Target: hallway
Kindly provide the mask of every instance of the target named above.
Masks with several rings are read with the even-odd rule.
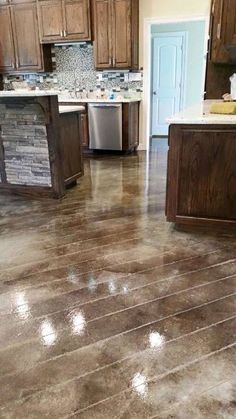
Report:
[[[236,235],[199,231],[183,231],[165,222],[164,208],[165,202],[167,142],[158,141],[147,166],[145,153],[127,156],[97,156],[85,159],[85,175],[76,188],[69,190],[65,199],[59,202],[50,200],[39,201],[13,196],[0,196],[0,418],[22,419],[35,418],[123,419],[168,418],[180,419],[217,418],[229,419],[236,416],[235,394],[236,360]]]

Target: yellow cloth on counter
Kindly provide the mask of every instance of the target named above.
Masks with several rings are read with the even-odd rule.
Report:
[[[221,103],[215,103],[211,104],[210,109],[210,113],[218,114],[235,115],[236,115],[236,102],[223,102]]]

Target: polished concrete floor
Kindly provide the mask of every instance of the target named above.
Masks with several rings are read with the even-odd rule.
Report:
[[[94,419],[132,418],[227,419],[236,417],[236,235],[232,233],[177,229],[164,221],[166,159],[166,141],[159,141],[147,160],[144,153],[132,156],[102,157],[87,158],[85,164],[85,176],[77,187],[68,191],[66,198],[61,201],[38,201],[20,197],[0,197],[0,387],[0,418],[69,418]]]

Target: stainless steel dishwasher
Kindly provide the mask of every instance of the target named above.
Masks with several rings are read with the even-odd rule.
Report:
[[[104,103],[92,103],[88,105],[89,131],[89,148],[96,150],[122,150],[122,104]]]

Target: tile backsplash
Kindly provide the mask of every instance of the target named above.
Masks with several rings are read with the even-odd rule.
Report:
[[[20,82],[25,81],[33,87],[36,87],[42,90],[51,90],[51,89],[63,91],[68,90],[68,91],[81,90],[83,89],[87,91],[91,90],[95,91],[98,89],[103,88],[110,91],[114,89],[121,90],[137,91],[141,92],[143,88],[143,76],[142,72],[132,73],[121,71],[98,71],[94,68],[93,51],[93,46],[89,43],[81,43],[79,44],[52,47],[53,61],[54,69],[52,73],[39,73],[17,76],[9,75],[4,77],[4,87],[7,91],[12,88],[11,82]]]

